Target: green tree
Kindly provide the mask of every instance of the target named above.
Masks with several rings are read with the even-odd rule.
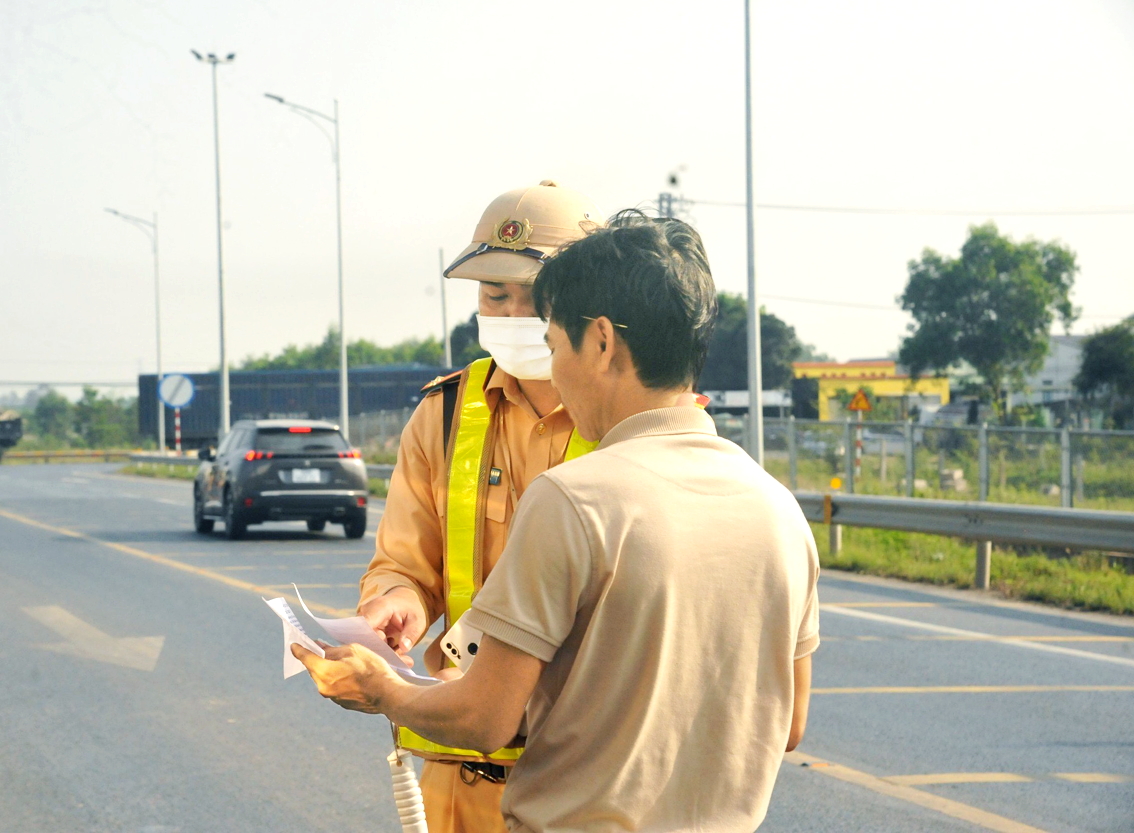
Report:
[[[747,369],[747,301],[738,294],[718,293],[718,312],[716,324],[703,371],[697,385],[700,390],[743,390],[748,388]],[[792,362],[797,360],[804,348],[792,327],[776,316],[761,309],[760,320],[762,386],[768,390],[787,388],[792,383]]]
[[[452,329],[450,336],[450,344],[454,367],[463,367],[475,360],[490,355],[479,345],[479,330],[475,313],[472,313],[467,321],[459,323]]]
[[[238,370],[297,370],[338,369],[340,362],[340,339],[337,326],[331,325],[322,342],[302,347],[287,345],[276,357],[265,354],[259,357],[248,356],[240,364]],[[442,363],[443,349],[438,338],[431,336],[423,340],[416,338],[407,339],[391,347],[383,347],[365,339],[359,339],[347,344],[347,361],[349,367],[414,363],[437,365]]]
[[[1082,364],[1073,383],[1083,396],[1099,403],[1105,412],[1109,423],[1121,430],[1134,426],[1134,315],[1119,324],[1100,330],[1083,341]]]
[[[82,395],[74,407],[74,429],[85,446],[92,448],[121,448],[138,444],[137,423],[137,398],[117,399],[99,395],[96,389],[84,386]]]
[[[37,402],[33,414],[32,422],[33,426],[32,432],[41,437],[48,437],[61,442],[65,442],[70,438],[74,417],[74,407],[68,399],[52,389],[47,391]]]
[[[1078,317],[1069,298],[1077,268],[1074,252],[1056,243],[1027,240],[1019,244],[1000,234],[993,223],[971,227],[959,258],[951,258],[926,248],[920,260],[908,262],[909,280],[899,303],[915,318],[899,348],[899,359],[915,377],[930,369],[939,373],[964,360],[979,373],[984,396],[1001,415],[1001,395],[1005,388],[1021,389],[1026,375],[1038,371],[1047,353],[1050,327],[1057,315],[1066,328]]]

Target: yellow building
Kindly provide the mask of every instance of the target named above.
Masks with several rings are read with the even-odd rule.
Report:
[[[792,364],[795,379],[815,379],[818,385],[817,410],[820,421],[844,416],[837,396],[840,390],[852,393],[861,388],[870,388],[873,397],[900,398],[907,407],[914,405],[935,404],[944,405],[949,403],[949,379],[924,377],[916,379],[898,374],[896,362],[889,360],[839,362],[797,362]]]

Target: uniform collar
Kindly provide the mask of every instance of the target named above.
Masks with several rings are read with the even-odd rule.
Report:
[[[523,393],[517,379],[494,364],[493,369],[485,385],[486,396],[494,409],[499,403],[501,395],[509,402],[525,411],[534,420],[544,420],[556,418],[560,414],[566,412],[561,404],[542,418],[538,415]]]

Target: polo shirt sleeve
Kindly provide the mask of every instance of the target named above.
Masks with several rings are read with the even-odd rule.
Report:
[[[807,594],[797,638],[794,659],[801,659],[813,653],[818,647],[820,642],[819,631],[819,603],[817,589],[817,584],[819,573],[819,563],[816,545],[809,527],[805,523],[808,566],[808,581]]]
[[[534,479],[519,503],[504,551],[473,603],[467,618],[469,624],[505,643],[545,662],[550,662],[571,631],[592,575],[592,546],[578,511],[560,486],[545,474]]]

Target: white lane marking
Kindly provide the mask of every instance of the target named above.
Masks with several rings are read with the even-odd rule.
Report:
[[[933,624],[857,609],[842,608],[832,604],[824,607],[824,612],[833,613],[889,624],[972,638],[976,638],[1005,645],[1087,659],[1130,667],[1134,667],[1134,660],[1044,643],[1025,641],[1010,637],[1002,637],[986,633]]]
[[[35,645],[40,648],[85,659],[91,659],[143,671],[153,671],[163,648],[165,637],[135,637],[113,638],[59,606],[21,608],[24,612],[64,638],[66,642]]]
[[[163,498],[159,498],[154,500],[156,502],[180,507],[188,505],[186,501],[177,501]]]

